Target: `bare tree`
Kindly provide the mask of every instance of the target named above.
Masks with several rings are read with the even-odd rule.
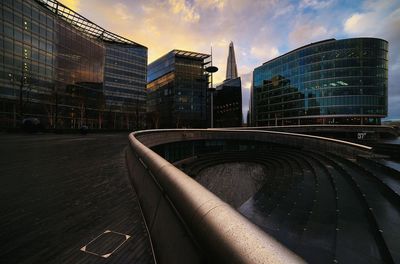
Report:
[[[20,121],[22,125],[23,118],[25,114],[25,110],[30,101],[30,95],[32,88],[31,83],[32,85],[32,81],[27,71],[26,73],[22,68],[20,76],[10,73],[8,75],[13,86],[18,84],[18,97],[16,97],[16,105],[18,105],[18,113],[16,108],[14,106],[14,126],[16,126],[16,119],[20,120]],[[24,91],[25,93],[25,101],[24,98]]]

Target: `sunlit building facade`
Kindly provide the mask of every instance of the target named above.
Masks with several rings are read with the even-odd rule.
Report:
[[[307,125],[314,124],[380,124],[382,118],[387,116],[388,102],[388,42],[382,39],[370,38],[355,38],[339,40],[331,39],[311,44],[297,49],[271,60],[256,68],[253,73],[253,84],[251,94],[251,120],[253,126]]]
[[[148,126],[152,128],[200,128],[207,127],[207,98],[208,76],[205,72],[205,61],[211,55],[187,51],[177,50],[172,51],[148,65],[147,104]]]
[[[0,127],[5,128],[18,127],[25,118],[36,118],[44,128],[78,128],[85,124],[91,128],[132,129],[140,126],[139,116],[144,116],[147,52],[147,48],[103,29],[55,0],[5,0],[0,3],[1,10],[0,37]]]

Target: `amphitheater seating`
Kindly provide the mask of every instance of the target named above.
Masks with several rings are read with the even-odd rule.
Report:
[[[282,147],[274,147],[263,151],[234,151],[204,154],[179,164],[180,168],[194,178],[205,169],[220,164],[232,162],[252,162],[262,164],[266,169],[266,174],[262,181],[259,189],[252,197],[236,209],[265,231],[273,236],[282,243],[311,263],[327,263],[331,262],[348,263],[400,263],[400,229],[392,227],[400,227],[400,176],[392,169],[382,169],[383,165],[363,156],[352,159],[333,154]]]

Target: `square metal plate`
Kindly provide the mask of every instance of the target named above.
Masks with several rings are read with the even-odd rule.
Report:
[[[104,258],[108,258],[126,242],[131,236],[117,232],[109,230],[105,230],[105,231],[93,239],[87,244],[80,249],[81,251]]]

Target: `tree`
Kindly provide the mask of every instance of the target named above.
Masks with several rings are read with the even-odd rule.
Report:
[[[18,113],[15,107],[14,108],[14,126],[16,126],[16,120],[19,120],[21,125],[25,114],[25,109],[29,102],[30,102],[30,98],[29,98],[32,87],[31,88],[32,81],[28,72],[27,68],[22,68],[20,76],[10,73],[8,75],[13,86],[18,85],[19,89],[18,90],[18,97],[16,97],[16,101],[15,105],[18,105]],[[25,103],[24,100],[24,90],[25,92]]]

